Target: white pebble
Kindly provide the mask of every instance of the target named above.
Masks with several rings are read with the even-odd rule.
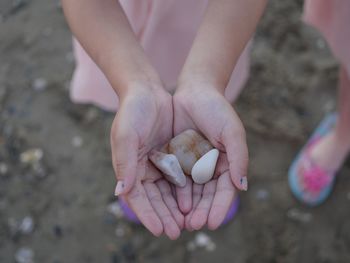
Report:
[[[20,154],[20,159],[22,163],[29,164],[33,164],[38,162],[42,159],[43,155],[43,150],[41,149],[35,148],[26,151]]]
[[[118,218],[123,218],[124,216],[124,214],[118,202],[119,201],[116,201],[112,203],[107,206],[107,211],[112,214]]]
[[[0,163],[0,175],[6,175],[8,171],[8,167],[6,163]]]
[[[15,255],[15,259],[17,263],[33,263],[34,253],[30,248],[23,247],[18,250],[17,251]]]
[[[214,174],[216,164],[218,159],[219,153],[220,152],[216,149],[212,149],[201,157],[194,165],[191,172],[192,178],[195,183],[199,184],[203,184],[209,181],[210,181]]]
[[[48,84],[47,80],[43,78],[39,78],[35,79],[32,85],[33,89],[37,91],[42,91],[46,89]]]
[[[202,232],[200,232],[196,234],[195,238],[194,243],[197,247],[204,248],[208,251],[213,251],[216,249],[216,245],[211,239],[208,235]]]
[[[72,145],[77,148],[81,147],[83,144],[83,139],[79,136],[74,136],[72,139]]]
[[[24,234],[29,234],[33,231],[34,227],[34,222],[32,218],[33,217],[27,216],[25,217],[24,217],[19,227],[19,230]]]

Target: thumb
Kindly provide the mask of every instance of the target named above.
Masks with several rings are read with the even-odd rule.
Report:
[[[243,127],[238,129],[234,127],[230,127],[227,125],[224,130],[222,134],[222,140],[225,147],[229,164],[230,175],[234,185],[239,189],[246,191],[248,188],[247,173],[249,156],[248,155],[248,151],[245,132]]]
[[[112,160],[117,179],[117,184],[115,190],[115,195],[126,194],[131,190],[135,183],[137,170],[138,156],[138,138],[136,134],[132,132],[124,132],[122,133],[118,133],[115,135],[112,134],[111,138],[112,156]]]

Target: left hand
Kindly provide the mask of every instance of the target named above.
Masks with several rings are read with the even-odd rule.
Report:
[[[187,178],[187,185],[183,188],[177,188],[177,197],[180,210],[186,215],[185,222],[185,226],[189,231],[198,230],[207,224],[209,229],[213,230],[220,226],[224,219],[237,193],[236,188],[243,190],[247,190],[247,180],[246,176],[248,163],[248,152],[246,142],[245,131],[239,118],[230,104],[220,92],[208,84],[198,83],[193,83],[179,86],[173,97],[174,113],[174,136],[187,129],[193,129],[198,131],[204,135],[212,144],[216,148],[220,151],[220,154],[213,179],[204,185],[195,184],[192,180]]]

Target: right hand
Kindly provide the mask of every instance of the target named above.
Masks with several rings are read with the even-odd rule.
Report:
[[[186,214],[185,221],[185,227],[189,230],[198,230],[207,224],[209,228],[213,230],[221,225],[233,201],[237,194],[237,190],[247,190],[247,182],[248,152],[244,127],[238,116],[231,105],[217,89],[206,82],[190,82],[179,86],[173,98],[174,108],[174,131],[175,135],[187,129],[195,129],[204,135],[220,153],[219,159],[217,164],[214,178],[204,185],[195,184],[192,180],[188,179],[187,184],[184,188],[177,188],[177,197],[180,210]]]
[[[178,207],[177,202],[173,196],[170,184],[166,181],[158,170],[152,165],[148,159],[148,154],[153,148],[160,147],[170,140],[172,136],[173,119],[172,96],[157,84],[139,84],[127,90],[126,95],[120,98],[120,106],[112,125],[111,132],[111,145],[113,166],[115,171],[118,182],[116,189],[116,194],[121,196],[135,213],[139,219],[148,230],[156,236],[160,235],[164,232],[170,239],[175,239],[179,236],[184,224],[184,217]]]

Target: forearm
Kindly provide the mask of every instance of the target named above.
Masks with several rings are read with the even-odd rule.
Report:
[[[130,25],[118,1],[114,0],[106,0],[102,1],[98,0],[62,0],[64,11],[69,25],[73,33],[83,47],[100,68],[106,76],[119,96],[123,96],[127,91],[130,86],[135,86],[139,81],[154,83],[160,82],[158,76],[153,68],[148,61],[132,30]]]
[[[223,93],[226,87],[236,63],[245,46],[250,39],[254,31],[266,5],[267,0],[210,0],[205,14],[203,20],[186,61],[179,79],[179,84],[191,82],[202,82],[218,89]]]

